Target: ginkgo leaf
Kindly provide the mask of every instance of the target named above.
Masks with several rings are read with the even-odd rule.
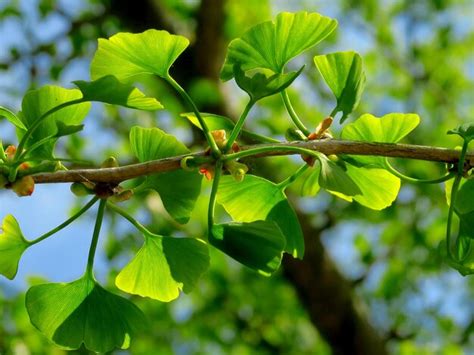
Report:
[[[32,324],[42,332],[49,340],[66,349],[78,349],[83,343],[90,351],[105,353],[116,348],[125,349],[129,347],[132,336],[139,333],[145,326],[147,321],[144,315],[139,308],[129,301],[105,290],[90,277],[86,275],[79,279],[70,283],[50,283],[31,287],[26,294],[26,307]]]
[[[251,222],[259,220],[263,220],[272,221],[276,223],[285,237],[286,245],[284,250],[293,256],[302,259],[304,254],[304,240],[302,232],[297,216],[295,212],[289,203],[283,191],[275,184],[263,178],[252,175],[246,175],[243,181],[239,182],[230,176],[223,176],[220,181],[217,197],[217,202],[222,205],[234,221],[243,222]]]
[[[369,114],[365,114],[359,117],[356,121],[345,126],[342,131],[341,138],[345,140],[349,140],[370,142],[393,143],[397,143],[418,126],[420,119],[417,114],[391,113],[379,118]],[[353,159],[364,165],[370,165],[374,167],[385,168],[385,158],[381,157],[365,156],[354,156]]]
[[[234,65],[234,74],[237,85],[248,94],[253,102],[255,102],[265,97],[273,95],[285,89],[292,84],[294,80],[298,77],[304,68],[304,66],[297,71],[284,74],[277,73],[267,77],[264,73],[257,73],[250,77],[246,76],[239,65]]]
[[[361,97],[365,82],[365,74],[362,67],[362,60],[359,54],[355,52],[338,52],[325,55],[315,56],[314,61],[318,69],[335,96],[337,101],[336,106],[333,112],[342,112],[341,123],[345,120],[348,115],[357,107]]]
[[[4,107],[0,106],[0,118],[3,117],[4,117],[19,129],[25,130],[27,129],[21,120],[11,111]]]
[[[24,237],[17,221],[13,215],[7,215],[2,222],[0,238],[0,273],[11,280],[16,276],[19,262],[24,252],[28,247],[29,243]]]
[[[181,170],[161,173],[148,176],[142,186],[145,189],[151,189],[156,191],[160,196],[165,208],[172,217],[180,223],[186,223],[189,219],[197,198],[200,194],[202,177],[198,172]],[[188,154],[189,150],[173,136],[168,134],[157,128],[145,128],[134,126],[130,132],[130,139],[132,150],[140,162],[144,162],[157,159]]]
[[[29,91],[24,97],[22,103],[22,110],[19,116],[25,126],[29,129],[32,124],[50,110],[61,105],[67,105],[46,117],[36,130],[32,133],[25,146],[26,150],[31,145],[47,137],[53,137],[39,148],[35,150],[35,156],[49,158],[52,154],[57,137],[54,137],[57,132],[57,122],[59,121],[67,125],[79,125],[85,118],[91,106],[89,102],[77,103],[73,103],[82,98],[82,93],[76,89],[66,89],[61,87],[48,85],[36,90]],[[24,135],[25,130],[18,130],[20,138]],[[66,104],[71,101],[71,105]]]
[[[351,197],[357,202],[373,210],[381,210],[390,206],[395,200],[400,189],[400,179],[383,169],[367,168],[356,167],[347,163],[347,173],[357,185],[361,191],[361,194]]]
[[[324,155],[320,154],[318,157],[320,164],[320,169],[321,169],[318,181],[319,185],[323,188],[331,192],[336,192],[341,193],[348,196],[352,196],[356,195],[361,194],[361,190],[357,185],[345,171],[338,165],[334,162],[330,160]]]
[[[154,74],[164,78],[168,77],[170,68],[179,55],[184,51],[189,44],[188,39],[178,35],[173,35],[163,30],[157,30],[151,29],[141,33],[135,34],[122,32],[112,36],[108,39],[99,39],[98,43],[98,47],[91,64],[91,77],[94,80],[107,75],[112,75],[121,81],[126,81],[133,80],[137,75],[146,74]]]
[[[117,78],[111,75],[108,75],[91,82],[81,81],[75,81],[73,82],[79,89],[82,92],[84,101],[96,101],[142,110],[156,110],[164,108],[155,98],[145,96],[140,90],[129,84],[120,82]]]
[[[134,258],[118,275],[116,279],[116,284],[118,288],[126,292],[166,302],[172,301],[178,297],[180,291],[190,292],[199,278],[209,267],[209,258],[207,245],[198,239],[190,238],[177,238],[148,234],[144,234],[145,242]]]
[[[285,244],[285,238],[276,223],[272,221],[255,221],[248,223],[230,223],[214,225],[210,234],[209,239],[210,244],[244,265],[255,270],[264,275],[268,276],[277,270],[281,262],[282,255]]]
[[[226,81],[232,79],[234,75],[233,71],[234,65],[240,65],[244,72],[257,68],[264,68],[269,69],[276,73],[281,73],[288,61],[320,42],[330,34],[337,26],[337,21],[328,17],[323,16],[317,13],[302,12],[293,13],[283,12],[277,15],[275,22],[269,21],[259,24],[249,29],[240,37],[230,42],[226,59],[220,75],[222,80]]]

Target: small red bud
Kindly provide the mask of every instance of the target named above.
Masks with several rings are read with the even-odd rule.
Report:
[[[314,166],[315,161],[315,157],[309,155],[303,154],[301,156],[304,161],[310,166]]]
[[[215,169],[214,166],[206,164],[205,164],[200,167],[199,172],[204,175],[207,180],[209,181],[213,178],[215,173]]]

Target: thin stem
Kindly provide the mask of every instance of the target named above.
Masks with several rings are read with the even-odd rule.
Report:
[[[451,249],[451,245],[452,241],[451,236],[451,230],[452,222],[454,211],[454,204],[456,200],[457,191],[459,187],[461,180],[462,175],[456,175],[451,191],[451,197],[450,204],[448,212],[447,227],[446,233],[447,253],[450,258],[450,259],[454,259]]]
[[[139,222],[132,216],[130,214],[120,207],[116,205],[109,202],[108,204],[107,202],[107,207],[113,211],[119,214],[124,218],[128,220],[134,227],[142,233],[145,234],[153,234],[144,226]]]
[[[294,173],[284,180],[277,184],[281,191],[285,191],[287,187],[293,183],[299,177],[309,168],[309,164],[304,164],[295,171]]]
[[[333,118],[334,118],[334,117],[337,113],[338,111],[336,106],[331,112],[329,116]]]
[[[208,209],[208,237],[210,236],[214,223],[214,219],[216,199],[218,188],[220,178],[222,171],[222,166],[223,164],[221,160],[218,160],[215,167],[215,173],[211,191]]]
[[[76,213],[64,222],[58,226],[48,232],[33,240],[28,242],[30,246],[34,245],[42,241],[55,234],[69,225],[77,219],[93,206],[97,201],[98,197],[95,196],[85,205]]]
[[[461,151],[460,156],[458,163],[457,175],[456,175],[451,191],[451,195],[450,204],[448,212],[448,216],[447,225],[446,235],[447,253],[450,259],[456,260],[453,256],[451,249],[451,230],[452,222],[454,211],[454,207],[456,200],[457,194],[462,177],[463,174],[464,164],[468,146],[468,141],[464,140],[463,146]]]
[[[25,133],[20,142],[14,157],[14,162],[18,161],[22,154],[25,145],[30,137],[43,121],[44,119],[65,107],[81,103],[84,102],[82,98],[63,103],[49,110],[43,114],[31,124],[31,125]]]
[[[255,103],[255,101],[251,99],[247,104],[233,129],[229,137],[225,148],[225,152],[229,151],[232,146],[232,145],[237,138],[241,130],[246,118],[247,117],[250,110]]]
[[[104,199],[100,200],[100,201],[95,224],[94,228],[93,235],[89,251],[87,265],[86,270],[86,274],[89,278],[93,278],[93,268],[95,255],[101,228],[103,220],[106,203],[107,201]]]
[[[249,139],[253,140],[257,142],[266,143],[280,143],[280,141],[274,138],[254,133],[243,129],[241,132],[243,137],[244,136],[247,137]]]
[[[438,178],[434,179],[418,179],[407,176],[396,170],[389,162],[387,158],[385,158],[385,166],[388,171],[402,180],[413,183],[432,184],[440,183],[448,180],[452,178],[456,175],[454,172],[450,172],[447,174]]]
[[[286,108],[291,118],[296,126],[307,136],[311,133],[302,122],[299,118],[291,103],[290,99],[286,90],[283,90],[281,93],[282,98]]]
[[[206,123],[195,104],[191,98],[186,92],[172,77],[168,75],[165,79],[191,107],[197,118],[207,141],[210,147],[212,152],[215,157],[220,157],[221,153]]]

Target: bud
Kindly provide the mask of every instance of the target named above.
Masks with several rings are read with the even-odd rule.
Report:
[[[110,197],[109,200],[116,203],[122,202],[130,199],[133,195],[133,191],[128,189],[126,190],[124,190]]]
[[[34,189],[34,179],[30,176],[25,176],[20,179],[16,181],[12,184],[12,189],[17,195],[21,197],[25,196],[29,196],[33,193]]]
[[[334,162],[338,162],[339,161],[339,157],[338,156],[334,154],[330,154],[329,156],[328,154],[328,159],[329,159]]]
[[[211,131],[211,133],[218,147],[221,149],[225,148],[226,144],[227,144],[226,131],[221,129],[222,130],[215,130]]]
[[[93,189],[89,189],[84,183],[77,182],[73,182],[75,183],[71,184],[70,189],[73,194],[79,197],[89,195],[94,193]]]
[[[240,182],[244,179],[246,172],[247,174],[248,168],[246,164],[241,163],[234,160],[225,163],[225,167],[231,174],[236,181]]]
[[[309,140],[313,140],[317,139],[326,138],[328,134],[326,132],[329,128],[333,122],[333,118],[329,116],[330,117],[326,117],[323,121],[322,120],[316,128],[315,132],[309,134],[308,137]]]
[[[110,157],[103,161],[102,165],[101,163],[101,168],[112,168],[117,167],[119,166],[118,162],[116,158],[112,156],[110,156]]]
[[[215,168],[213,165],[205,164],[200,167],[199,172],[204,175],[207,180],[210,181],[214,177],[215,173]]]
[[[317,159],[313,156],[308,155],[306,154],[302,154],[301,157],[308,165],[312,167],[313,165],[314,167],[315,159]]]
[[[5,149],[5,153],[7,160],[12,161],[15,155],[17,150],[15,146],[14,145],[10,145]]]

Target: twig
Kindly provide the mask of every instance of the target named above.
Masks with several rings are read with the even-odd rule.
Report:
[[[400,144],[374,143],[330,139],[302,142],[250,145],[241,147],[242,151],[262,147],[273,147],[272,151],[254,155],[253,157],[258,157],[299,154],[283,149],[289,146],[310,149],[328,155],[332,154],[363,155],[381,156],[439,162],[454,164],[459,160],[460,151],[438,147]],[[114,168],[81,169],[37,174],[33,175],[35,182],[40,183],[81,182],[87,181],[96,182],[111,182],[118,183],[133,178],[180,169],[180,161],[185,156],[178,156]],[[474,166],[474,152],[469,152],[466,156],[466,161],[470,167]],[[198,152],[190,155],[204,158],[205,152]]]

